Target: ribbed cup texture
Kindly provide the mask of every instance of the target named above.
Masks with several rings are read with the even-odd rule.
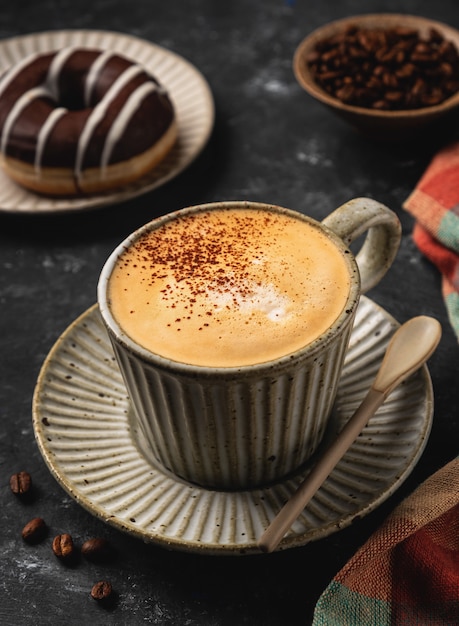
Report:
[[[243,489],[268,484],[282,478],[302,465],[314,452],[322,439],[333,404],[352,324],[351,319],[344,330],[318,355],[301,360],[295,358],[286,366],[275,365],[261,374],[257,366],[223,376],[187,375],[163,370],[141,359],[110,336],[138,422],[138,435],[142,444],[142,450],[175,474],[189,481],[203,486],[224,489]]]

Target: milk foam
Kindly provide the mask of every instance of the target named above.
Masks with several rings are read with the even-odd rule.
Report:
[[[206,290],[210,303],[214,304],[218,313],[225,308],[230,307],[237,309],[242,313],[248,314],[255,311],[265,314],[268,319],[273,322],[280,322],[288,316],[286,308],[291,302],[288,298],[279,292],[273,284],[260,285],[252,281],[243,281],[238,288],[233,288],[231,292],[223,292],[219,290],[218,285],[209,284]]]
[[[110,280],[109,291],[112,313],[126,333],[139,344],[167,358],[198,365],[219,366],[239,366],[267,361],[292,352],[306,345],[326,330],[336,319],[344,308],[349,290],[349,270],[343,255],[319,228],[293,217],[251,209],[224,209],[217,211],[193,214],[176,220],[144,236],[121,256]]]

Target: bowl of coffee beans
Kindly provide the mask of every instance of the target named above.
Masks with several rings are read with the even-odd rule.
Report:
[[[452,118],[459,110],[459,31],[445,24],[421,17],[398,14],[369,14],[338,20],[327,24],[314,31],[301,42],[294,55],[293,68],[299,84],[312,96],[371,138],[387,141],[401,141],[427,129],[432,130],[447,118]]]

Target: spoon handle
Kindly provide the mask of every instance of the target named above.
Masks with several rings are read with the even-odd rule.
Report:
[[[328,447],[293,495],[279,512],[260,538],[258,545],[262,551],[269,552],[274,550],[284,535],[354,441],[372,416],[395,386],[421,366],[433,352],[441,338],[441,327],[436,319],[425,316],[418,316],[403,324],[394,334],[389,343],[377,376],[361,404],[332,443]]]
[[[306,478],[299,486],[294,494],[281,509],[260,538],[258,545],[263,552],[272,552],[307,504],[363,429],[369,419],[384,401],[386,394],[371,387],[365,398],[358,408],[320,458]]]

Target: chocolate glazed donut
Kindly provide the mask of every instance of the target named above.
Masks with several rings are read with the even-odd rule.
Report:
[[[0,80],[0,161],[6,173],[19,184],[35,191],[51,195],[72,195],[110,190],[137,179],[158,164],[171,149],[176,140],[177,130],[173,106],[163,87],[143,68],[117,53],[85,48],[65,48],[54,52],[34,55],[13,66]]]

